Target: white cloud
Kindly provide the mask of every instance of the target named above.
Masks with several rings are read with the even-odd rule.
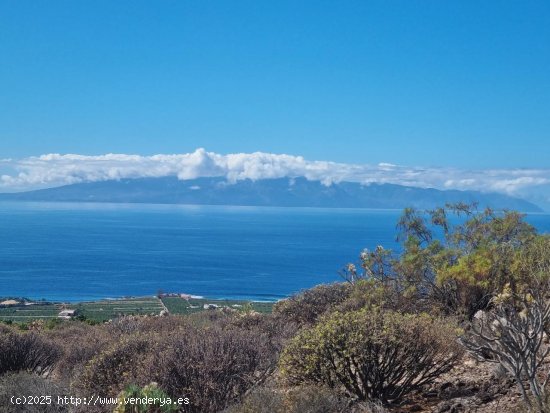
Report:
[[[365,183],[387,183],[443,189],[476,190],[514,195],[536,194],[536,190],[544,188],[547,192],[550,182],[550,169],[505,169],[471,170],[452,168],[428,168],[401,166],[389,163],[381,163],[377,165],[351,164],[322,161],[310,161],[298,156],[257,152],[253,153],[219,154],[207,151],[201,148],[191,153],[167,155],[162,154],[150,156],[115,154],[92,156],[73,154],[49,154],[21,159],[0,159],[0,191],[13,191],[49,187],[67,184],[130,178],[176,176],[182,181],[202,177],[223,177],[230,182],[247,179],[254,180],[287,177],[291,178],[302,177],[329,185],[334,182],[347,181]]]

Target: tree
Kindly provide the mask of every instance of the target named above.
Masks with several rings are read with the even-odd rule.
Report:
[[[507,285],[514,291],[520,291],[523,282],[513,270],[518,254],[537,238],[535,229],[524,221],[523,215],[513,211],[496,212],[490,209],[479,211],[476,206],[459,203],[425,212],[409,208],[405,209],[397,224],[398,234],[397,239],[402,245],[402,251],[398,254],[378,246],[374,251],[364,251],[361,255],[360,271],[352,264],[344,272],[346,279],[352,283],[362,279],[375,279],[389,285],[401,294],[415,300],[431,300],[448,313],[462,312],[469,320],[478,310],[487,308],[491,299]]]

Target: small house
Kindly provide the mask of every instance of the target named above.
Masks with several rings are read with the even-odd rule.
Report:
[[[77,315],[77,310],[75,309],[64,309],[58,313],[58,318],[63,319],[71,319]]]

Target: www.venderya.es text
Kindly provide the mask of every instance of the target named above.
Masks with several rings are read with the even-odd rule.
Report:
[[[189,398],[185,397],[175,398],[165,397],[103,397],[95,395],[87,397],[63,396],[50,396],[45,395],[41,396],[13,396],[9,399],[12,405],[51,405],[55,404],[65,406],[79,406],[86,405],[90,406],[113,405],[117,405],[121,404],[133,406],[144,405],[163,407],[169,405],[176,405],[181,406],[190,404]]]

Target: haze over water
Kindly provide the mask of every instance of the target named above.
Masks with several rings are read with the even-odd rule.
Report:
[[[0,296],[23,296],[35,299],[77,301],[126,296],[154,295],[159,289],[169,292],[182,292],[214,298],[243,298],[259,300],[277,299],[317,284],[341,280],[338,272],[346,263],[356,261],[361,249],[382,246],[395,249],[395,224],[402,211],[386,210],[235,207],[109,204],[0,203]],[[550,214],[533,214],[526,218],[542,232],[550,232]]]

